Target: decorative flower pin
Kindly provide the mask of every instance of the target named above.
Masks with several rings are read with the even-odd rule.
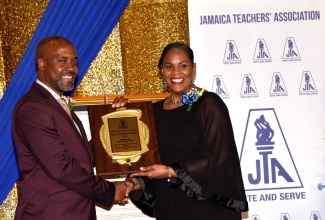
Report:
[[[74,101],[71,97],[67,96],[68,97],[64,97],[70,110],[73,110],[74,106],[73,105]]]
[[[182,98],[182,102],[187,105],[189,105],[187,109],[187,111],[190,111],[194,102],[197,102],[198,98],[202,96],[204,92],[204,88],[200,89],[202,90],[198,92],[197,88],[193,87],[192,87],[190,91],[187,93],[183,93]]]

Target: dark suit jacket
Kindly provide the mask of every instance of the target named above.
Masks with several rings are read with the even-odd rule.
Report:
[[[16,105],[13,116],[13,135],[19,167],[22,179],[19,189],[19,199],[16,211],[15,219],[70,220],[84,220],[96,219],[95,201],[107,206],[112,205],[115,193],[115,186],[111,183],[94,175],[93,170],[94,159],[92,147],[87,140],[85,132],[81,122],[76,115],[72,112],[74,120],[80,129],[80,134],[73,122],[58,102],[47,90],[35,82],[28,92]]]

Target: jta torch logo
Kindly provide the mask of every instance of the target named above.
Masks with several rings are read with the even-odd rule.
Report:
[[[274,109],[270,108],[268,109],[251,109],[248,116],[241,154],[240,156],[244,182],[246,191],[279,189],[298,188],[302,188],[303,186],[301,181],[292,156]]]

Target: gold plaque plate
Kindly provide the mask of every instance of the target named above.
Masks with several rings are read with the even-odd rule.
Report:
[[[106,115],[102,116],[103,124],[100,129],[100,138],[103,146],[108,155],[115,161],[120,164],[125,164],[132,165],[130,164],[136,162],[140,159],[141,155],[149,150],[148,145],[149,140],[150,136],[148,126],[143,122],[140,119],[142,115],[142,111],[138,109],[118,109],[116,112],[110,113]]]

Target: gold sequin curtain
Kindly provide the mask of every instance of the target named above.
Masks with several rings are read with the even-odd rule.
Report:
[[[2,50],[2,45],[1,36],[0,39],[0,97],[1,99],[3,92],[4,94],[6,82],[5,80],[6,78],[4,72],[4,60]]]
[[[6,87],[10,81],[11,78],[24,52],[27,47],[30,40],[38,24],[49,1],[47,0],[35,0],[31,1],[25,0],[0,0],[0,6],[1,10],[0,15],[0,43],[1,48],[0,51],[0,98],[2,97]]]
[[[187,1],[181,0],[161,0],[151,1],[140,0],[136,1],[131,1],[131,3],[124,13],[120,20],[120,26],[123,61],[124,76],[125,82],[125,90],[127,94],[154,94],[162,92],[162,80],[158,73],[158,69],[157,65],[162,49],[169,43],[176,41],[181,41],[187,43],[189,40],[188,25]]]
[[[120,20],[108,38],[87,72],[74,94],[74,96],[93,96],[107,94],[154,94],[162,92],[161,78],[158,73],[157,68],[157,64],[162,48],[171,42],[178,41],[189,43],[187,0],[131,0]],[[31,1],[27,0],[0,0],[0,6],[1,10],[0,19],[0,98],[2,97],[9,82],[40,20],[49,0],[35,0]],[[17,190],[15,186],[0,207],[0,220],[13,219],[15,209],[17,202]]]
[[[101,49],[96,58],[91,65],[78,87],[74,93],[74,96],[94,96],[108,94],[124,94],[124,79],[122,69],[122,59],[120,39],[119,25],[117,24],[104,44]]]

